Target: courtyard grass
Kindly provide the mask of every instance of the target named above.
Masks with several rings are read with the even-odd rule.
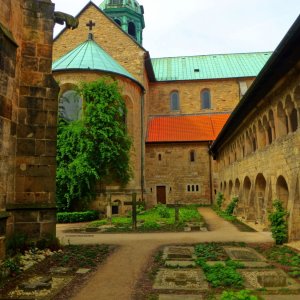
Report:
[[[138,226],[137,230],[142,232],[149,231],[171,231],[182,230],[188,221],[189,222],[204,223],[203,218],[198,211],[197,206],[193,205],[189,205],[184,207],[180,207],[179,212],[179,221],[175,223],[175,209],[167,207],[162,205],[158,205],[158,206],[140,213],[137,216],[137,220]],[[114,227],[107,228],[107,232],[124,231],[131,231],[132,220],[131,216],[113,216],[111,222]],[[100,227],[104,225],[109,225],[109,220],[105,219],[90,222],[87,227],[91,228]]]

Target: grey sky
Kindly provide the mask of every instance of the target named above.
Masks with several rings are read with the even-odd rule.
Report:
[[[146,27],[144,31],[144,41],[143,45],[150,53],[151,57],[160,57],[220,53],[234,53],[264,51],[274,50],[300,13],[300,0],[251,0],[247,1],[237,0],[139,0],[140,4],[144,6]],[[76,15],[89,0],[52,0],[56,5],[56,10]],[[94,0],[95,5],[101,4],[102,0]],[[56,33],[61,29],[56,24]]]

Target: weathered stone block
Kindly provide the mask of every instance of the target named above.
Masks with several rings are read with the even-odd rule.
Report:
[[[22,43],[22,47],[21,54],[24,56],[29,56],[33,57],[36,56],[36,45],[35,43],[23,41]]]
[[[35,141],[31,139],[18,139],[17,142],[17,154],[20,155],[34,155],[35,153]]]
[[[38,222],[38,219],[39,215],[37,211],[16,211],[15,213],[14,211],[14,216],[15,222],[27,222],[31,223],[34,222]]]
[[[36,238],[40,236],[40,224],[36,223],[15,223],[15,233],[25,233],[32,238]]]

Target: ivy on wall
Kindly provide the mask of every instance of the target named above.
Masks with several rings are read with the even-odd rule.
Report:
[[[84,100],[84,107],[82,116],[80,120],[70,122],[60,119],[58,126],[57,147],[57,172],[56,176],[57,196],[57,205],[59,211],[71,211],[75,209],[85,209],[90,201],[95,196],[95,186],[97,181],[106,182],[117,182],[123,186],[130,180],[132,173],[130,166],[130,153],[131,141],[126,130],[126,107],[117,83],[108,79],[102,79],[95,82],[81,84],[78,91]]]

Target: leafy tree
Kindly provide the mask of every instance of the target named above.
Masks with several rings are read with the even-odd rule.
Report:
[[[288,241],[288,224],[287,219],[288,213],[283,207],[283,205],[281,201],[277,199],[273,202],[273,206],[274,210],[270,213],[268,218],[271,223],[271,228],[272,236],[277,244],[282,244]]]
[[[115,181],[123,185],[129,182],[132,174],[130,167],[130,153],[131,141],[126,131],[126,126],[124,121],[126,118],[126,107],[118,86],[116,82],[109,81],[108,79],[102,79],[95,82],[81,84],[78,91],[82,96],[85,102],[84,112],[82,118],[76,121],[70,122],[63,120],[59,120],[57,143],[57,174],[56,178],[57,192],[57,205],[59,211],[69,211],[79,207],[86,208],[88,201],[93,198],[95,186],[97,180],[108,182]]]

